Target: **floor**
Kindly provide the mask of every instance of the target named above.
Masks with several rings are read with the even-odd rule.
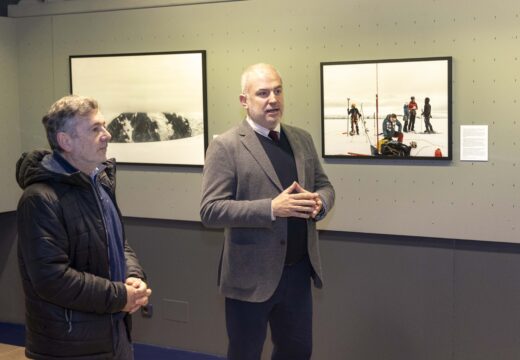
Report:
[[[171,359],[180,360],[223,360],[225,359],[208,355],[184,352],[171,349],[167,349],[143,345],[134,345],[135,351],[135,360],[143,359],[150,360],[148,359],[161,360]],[[24,347],[0,343],[0,360],[27,360],[24,354]]]
[[[0,360],[23,360],[27,359],[24,354],[24,348],[22,347],[0,343]]]

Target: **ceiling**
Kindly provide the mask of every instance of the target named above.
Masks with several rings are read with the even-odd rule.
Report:
[[[149,0],[145,1],[139,0],[0,0],[0,16],[7,16],[15,18],[20,17],[83,13],[135,9],[163,7],[189,5],[194,5],[206,3],[220,2],[247,1],[245,0]],[[16,5],[9,7],[7,5]]]

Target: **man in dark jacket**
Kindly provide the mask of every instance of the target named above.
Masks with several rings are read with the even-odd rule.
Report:
[[[17,181],[24,190],[17,209],[19,241],[18,257],[25,295],[26,315],[26,356],[33,359],[134,359],[130,337],[130,314],[147,304],[151,292],[144,281],[145,275],[134,253],[125,239],[121,215],[115,199],[115,162],[106,158],[107,145],[111,137],[95,100],[77,96],[66,96],[52,105],[43,122],[52,151],[35,151],[23,154],[17,165]]]

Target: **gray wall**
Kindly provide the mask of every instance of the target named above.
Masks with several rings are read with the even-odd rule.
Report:
[[[0,296],[0,322],[20,323],[24,323],[24,300],[21,282],[17,266],[16,249],[16,215],[13,211],[6,213],[0,213],[0,285],[4,290]]]
[[[516,166],[520,148],[516,136],[520,129],[513,115],[519,112],[519,74],[520,48],[515,30],[518,26],[519,2],[511,0],[494,3],[479,1],[469,5],[465,2],[396,0],[391,2],[327,0],[321,1],[279,0],[252,0],[237,2],[17,19],[20,97],[26,99],[21,107],[22,149],[26,150],[47,145],[39,121],[51,102],[69,91],[68,59],[70,55],[190,50],[207,49],[208,113],[210,138],[239,122],[243,116],[238,100],[240,73],[246,65],[260,61],[273,63],[280,69],[286,84],[286,122],[308,129],[315,141],[317,148],[321,149],[320,88],[320,62],[327,61],[453,56],[453,161],[449,163],[429,162],[390,162],[358,160],[324,161],[325,168],[338,191],[337,207],[320,226],[325,230],[407,235],[509,242],[520,242],[520,229],[515,222],[520,215],[520,176]],[[124,166],[119,173],[119,198],[124,212],[127,216],[197,221],[201,178],[200,169]],[[490,126],[490,161],[483,163],[459,162],[459,127],[463,124],[485,124]]]
[[[237,99],[241,68],[260,60],[277,65],[286,81],[286,122],[308,129],[320,149],[320,117],[319,62],[453,55],[453,80],[454,160],[449,165],[429,162],[325,161],[324,165],[339,194],[336,209],[322,224],[321,244],[327,286],[315,294],[315,359],[443,359],[462,360],[517,359],[520,349],[518,340],[520,309],[520,262],[518,245],[491,242],[519,242],[520,178],[516,165],[519,151],[517,123],[520,50],[517,33],[520,4],[515,1],[490,2],[414,1],[341,1],[253,0],[241,2],[131,11],[0,20],[0,43],[7,42],[8,71],[0,67],[2,112],[9,108],[11,116],[2,116],[2,125],[17,127],[10,119],[20,119],[21,147],[16,137],[0,134],[3,155],[10,148],[26,150],[47,145],[39,119],[55,99],[68,93],[68,55],[207,49],[209,130],[210,138],[237,123],[242,115]],[[223,319],[223,302],[216,289],[216,269],[222,238],[222,232],[204,229],[198,221],[201,169],[165,167],[120,166],[118,199],[127,218],[127,233],[149,274],[156,315],[151,319],[136,318],[137,341],[223,355],[226,344]],[[15,255],[14,213],[0,214],[0,289],[0,321],[23,322],[23,306]],[[490,161],[486,163],[463,163],[458,160],[459,125],[482,124],[490,125]],[[0,211],[13,210],[17,196],[12,174],[6,170],[0,178],[9,185],[0,194]],[[12,169],[15,159],[0,157],[1,169]]]
[[[18,82],[18,71],[17,32],[16,21],[11,19],[0,17],[0,110],[1,108],[0,117],[0,167],[3,171],[0,171],[0,212],[11,211],[15,209],[20,192],[14,176],[15,163],[19,156],[21,149],[20,128]]]
[[[18,3],[18,0],[0,0],[0,16],[7,16],[8,11],[7,10],[9,4],[14,4]]]
[[[520,349],[518,338],[520,331],[520,283],[517,275],[520,271],[520,245],[428,238],[388,236],[326,231],[321,233],[321,246],[325,275],[325,287],[314,294],[314,327],[315,349],[313,359],[320,360],[358,359],[363,360],[517,360]],[[151,300],[155,313],[150,320],[135,315],[134,338],[139,342],[221,355],[225,354],[226,344],[223,298],[217,293],[216,272],[223,234],[219,231],[205,229],[196,222],[127,218],[126,223],[128,238],[146,269],[153,292]],[[23,301],[16,264],[14,213],[0,215],[0,288],[4,289],[0,298],[0,322],[23,323]]]

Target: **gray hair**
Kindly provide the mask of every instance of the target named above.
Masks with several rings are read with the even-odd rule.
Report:
[[[84,118],[98,110],[98,105],[97,101],[91,98],[74,95],[70,95],[61,98],[52,105],[46,115],[42,118],[42,122],[45,128],[48,141],[51,149],[60,151],[62,150],[57,140],[57,132],[65,132],[74,136],[75,127],[78,119]]]
[[[264,63],[260,63],[249,66],[245,69],[242,74],[241,79],[241,88],[242,94],[246,94],[247,88],[251,74],[256,73],[261,73],[265,72],[266,69],[270,69],[274,71],[278,76],[281,80],[281,76],[273,65]]]

